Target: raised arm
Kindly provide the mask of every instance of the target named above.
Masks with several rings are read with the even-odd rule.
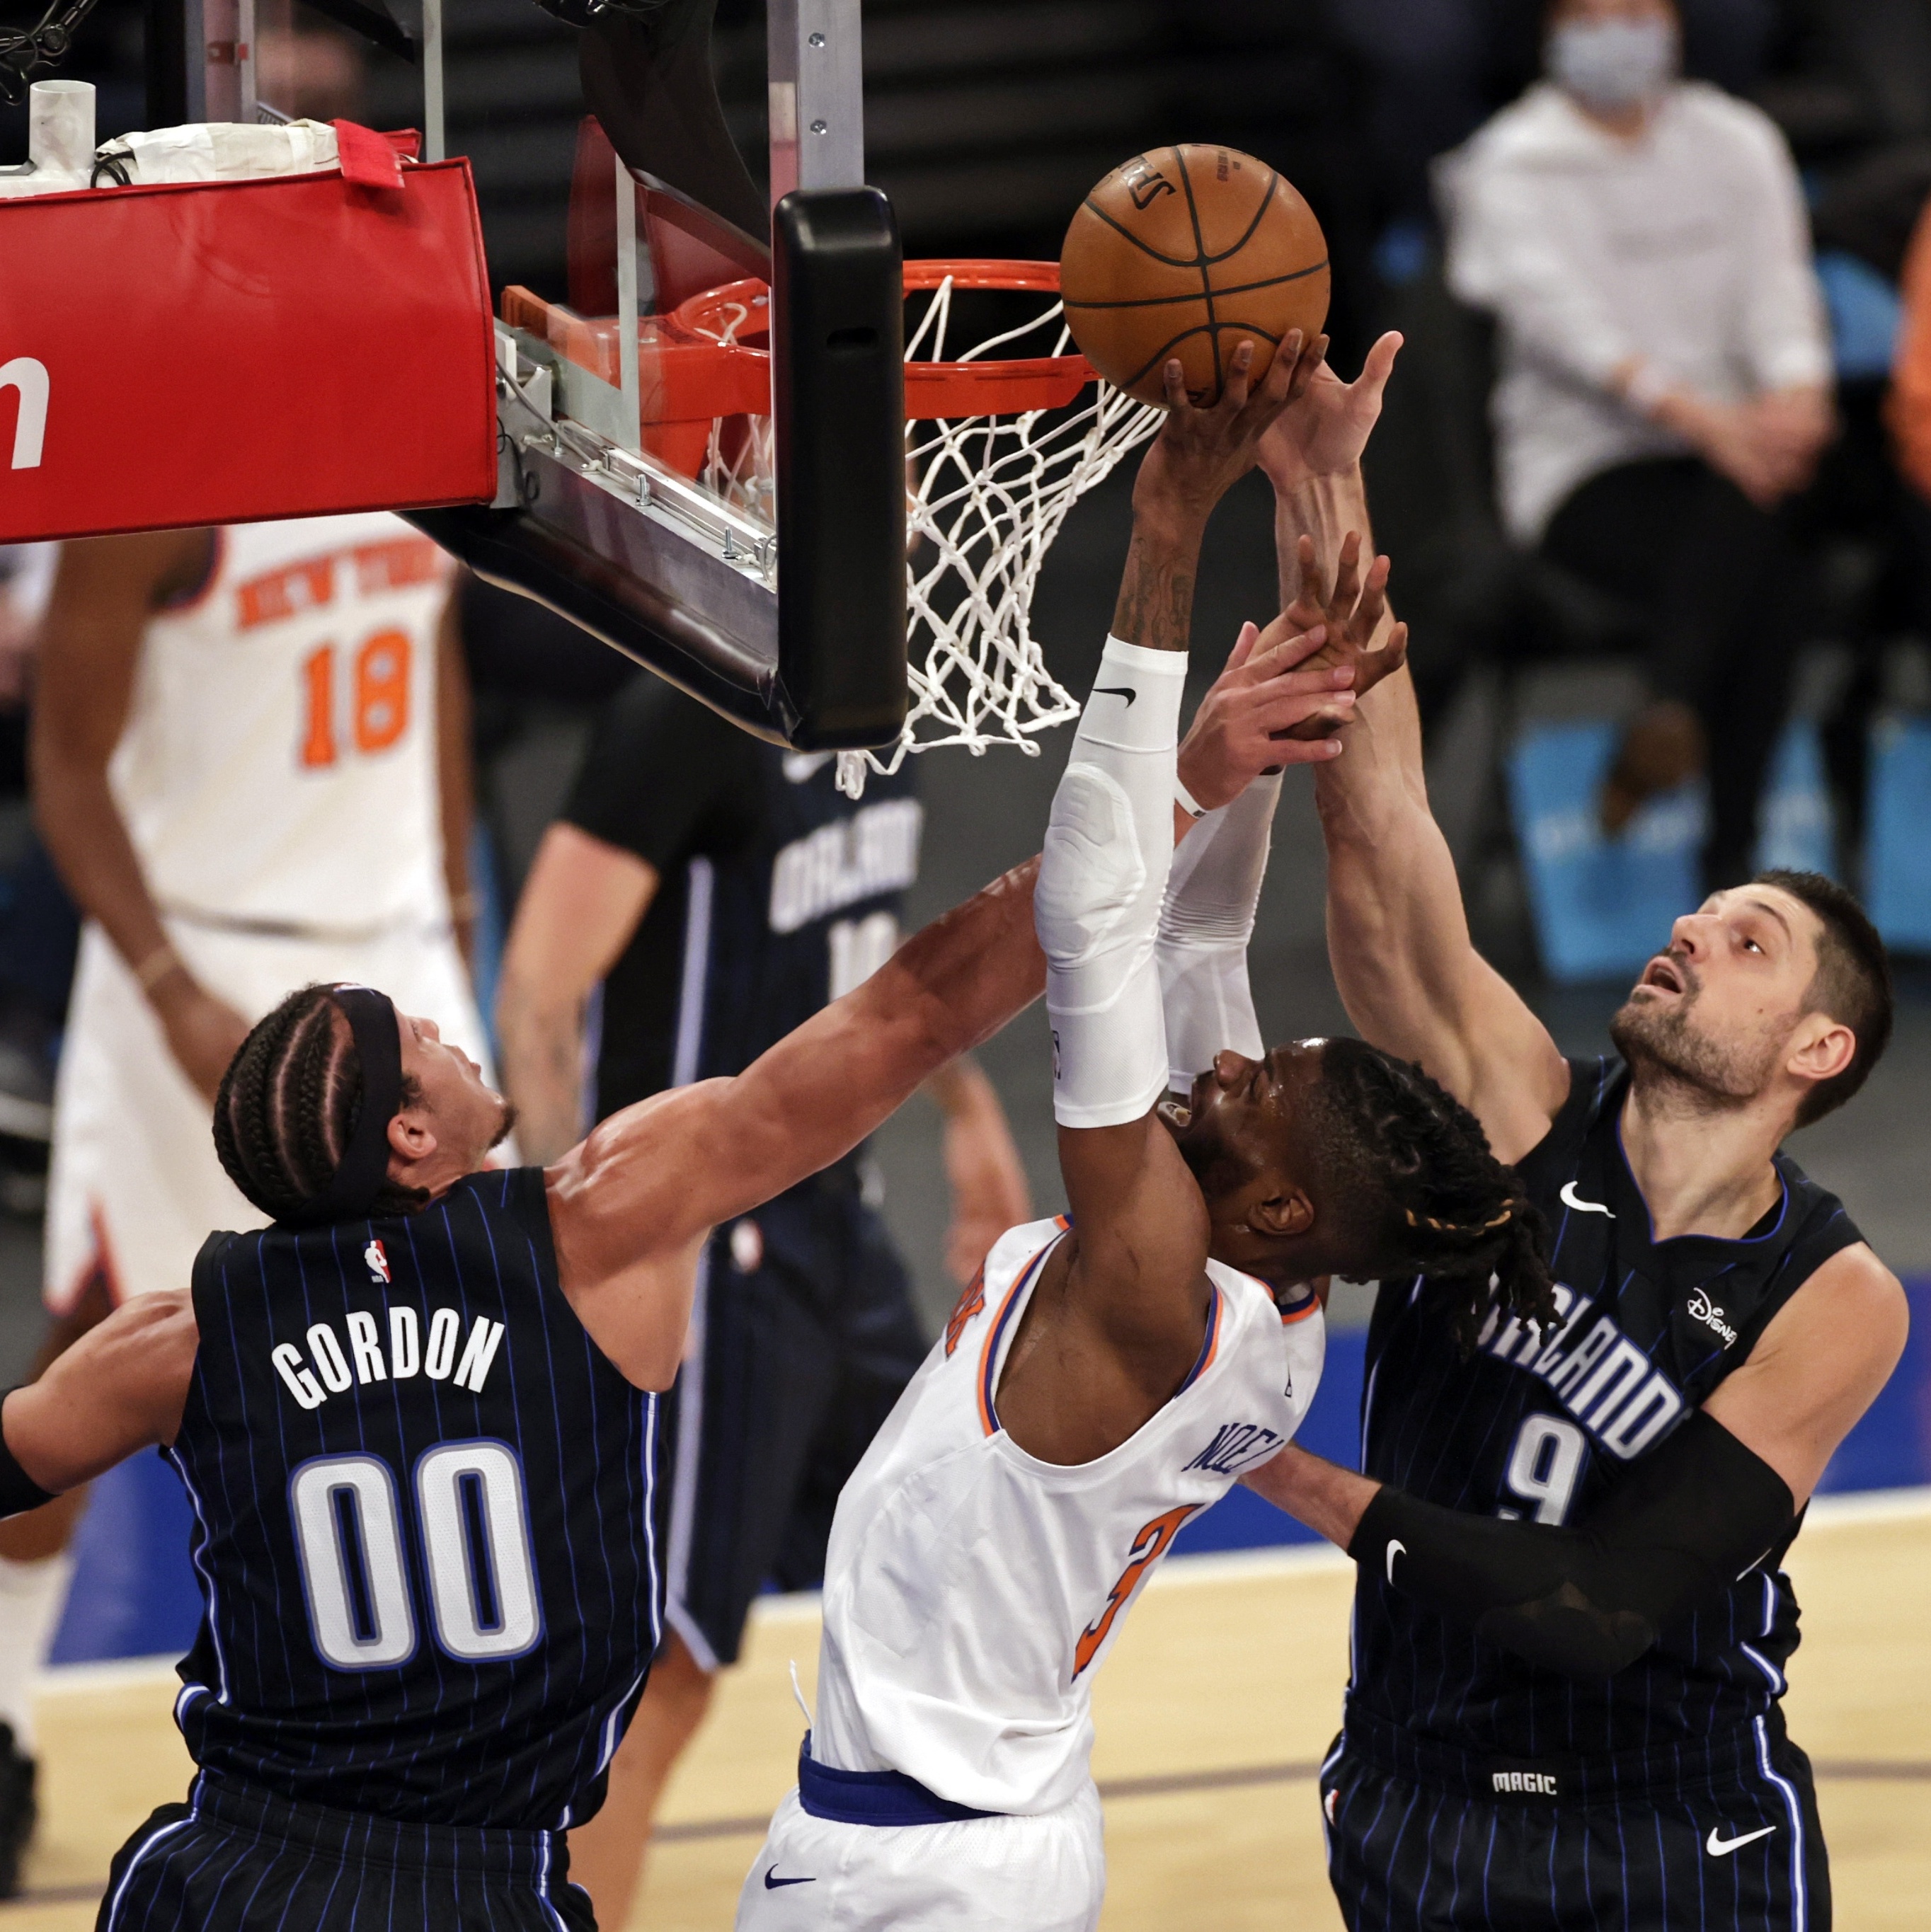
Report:
[[[174,1440],[191,1379],[199,1338],[191,1297],[185,1289],[137,1296],[60,1355],[36,1382],[9,1392],[0,1408],[0,1432],[6,1452],[0,1456],[0,1515],[12,1514],[86,1483],[140,1450]]]
[[[1060,1162],[1074,1227],[1065,1259],[1044,1281],[1008,1363],[1000,1397],[1005,1425],[1029,1451],[1057,1462],[1085,1461],[1113,1448],[1170,1396],[1200,1348],[1207,1304],[1208,1216],[1197,1184],[1152,1109],[1167,1089],[1169,1065],[1155,940],[1170,862],[1178,721],[1198,550],[1208,514],[1225,489],[1251,465],[1260,432],[1308,378],[1285,347],[1250,398],[1245,345],[1221,403],[1207,410],[1188,408],[1170,365],[1168,421],[1143,464],[1134,495],[1134,526],[1111,634],[1053,804],[1037,896],[1038,928],[1047,956]],[[1293,672],[1307,711],[1326,703],[1345,711],[1352,671]],[[1332,755],[1331,741],[1291,748],[1302,758]]]
[[[1513,1162],[1541,1139],[1567,1093],[1568,1070],[1546,1030],[1512,988],[1473,949],[1452,856],[1428,807],[1413,683],[1404,668],[1373,685],[1363,676],[1347,757],[1319,770],[1315,783],[1328,858],[1327,932],[1335,980],[1351,1019],[1368,1041],[1421,1065],[1479,1118],[1498,1157]],[[1372,656],[1397,627],[1378,596],[1386,580],[1385,561],[1358,584],[1343,550],[1351,536],[1358,550],[1372,542],[1358,458],[1374,418],[1397,339],[1383,338],[1359,381],[1329,398],[1337,426],[1323,443],[1269,436],[1262,454],[1276,490],[1276,538],[1284,608],[1298,621],[1319,616],[1331,641]],[[1352,628],[1358,609],[1371,598],[1374,621],[1366,637]],[[1373,412],[1354,393],[1374,384]]]
[[[920,931],[858,988],[813,1016],[733,1078],[706,1081],[665,1092],[611,1116],[547,1171],[553,1227],[563,1288],[605,1352],[639,1386],[668,1388],[681,1354],[697,1251],[710,1228],[768,1200],[849,1152],[944,1064],[996,1031],[1043,990],[1045,966],[1032,931],[1032,890],[1038,860],[1029,860]]]

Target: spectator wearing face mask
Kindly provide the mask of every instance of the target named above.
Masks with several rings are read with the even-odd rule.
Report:
[[[1704,872],[1712,889],[1748,874],[1759,793],[1785,705],[1795,641],[1789,502],[1808,480],[1832,428],[1830,352],[1797,180],[1782,136],[1758,110],[1679,75],[1680,26],[1668,0],[1559,0],[1548,16],[1544,78],[1443,165],[1451,286],[1499,321],[1500,373],[1492,401],[1502,514],[1511,533],[1630,608],[1641,618],[1650,697],[1626,731],[1601,798],[1605,829],[1618,832],[1644,800],[1707,766],[1713,807]]]

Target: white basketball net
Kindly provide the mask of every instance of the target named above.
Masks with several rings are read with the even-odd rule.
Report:
[[[837,784],[851,797],[861,795],[867,772],[895,772],[907,753],[960,745],[977,756],[1002,742],[1038,756],[1037,734],[1077,717],[1080,706],[1050,674],[1029,621],[1032,600],[1044,562],[1074,504],[1157,430],[1163,413],[1101,381],[1065,410],[908,422],[908,643],[910,704],[900,743],[888,752],[839,753]],[[972,362],[999,355],[1033,356],[1074,352],[1057,298],[1030,296],[1044,306],[1029,320],[960,352],[947,347],[953,286],[949,278],[935,290],[906,346],[906,360]],[[771,450],[767,418],[731,418],[714,425],[704,482],[738,506],[770,517]]]

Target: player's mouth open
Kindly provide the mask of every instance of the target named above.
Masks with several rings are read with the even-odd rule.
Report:
[[[1659,956],[1650,962],[1638,982],[1638,987],[1680,994],[1686,990],[1686,976],[1668,956]]]

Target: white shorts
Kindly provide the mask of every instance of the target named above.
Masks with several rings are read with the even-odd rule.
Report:
[[[44,1270],[45,1300],[57,1314],[70,1311],[97,1267],[104,1270],[113,1299],[188,1285],[194,1256],[211,1231],[256,1228],[265,1220],[229,1182],[213,1149],[211,1108],[173,1058],[159,1024],[129,970],[101,930],[90,922],[85,928],[56,1085]],[[490,1071],[485,1037],[466,970],[452,936],[416,928],[354,942],[241,934],[167,921],[169,936],[197,981],[254,1022],[272,1010],[287,993],[314,981],[356,980],[387,992],[401,1010],[434,1018],[443,1034]]]
[[[1098,1792],[1092,1788],[1053,1812],[909,1826],[852,1825],[806,1814],[794,1788],[780,1805],[741,1893],[735,1925],[742,1932],[1092,1932],[1098,1925],[1106,1886],[1102,1816]]]

